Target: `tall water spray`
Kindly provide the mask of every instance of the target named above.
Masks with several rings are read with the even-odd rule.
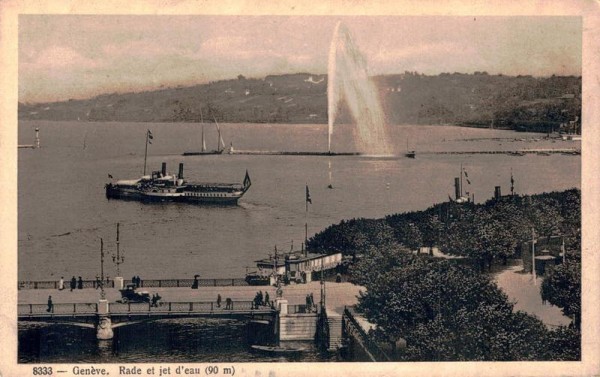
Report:
[[[329,51],[328,72],[328,148],[331,153],[331,138],[339,104],[343,97],[346,102],[357,127],[357,147],[362,154],[389,155],[394,153],[388,141],[387,130],[383,111],[377,89],[368,76],[367,65],[366,61],[352,40],[349,30],[339,21],[335,27]]]

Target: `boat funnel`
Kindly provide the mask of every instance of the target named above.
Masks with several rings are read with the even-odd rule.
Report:
[[[162,162],[162,166],[161,173],[163,177],[166,176],[166,162]]]
[[[461,195],[460,183],[460,179],[457,177],[455,177],[455,199],[460,199]]]
[[[183,179],[183,163],[180,163],[179,166],[178,179]]]
[[[495,189],[494,198],[497,200],[501,198],[501,186],[495,186]]]

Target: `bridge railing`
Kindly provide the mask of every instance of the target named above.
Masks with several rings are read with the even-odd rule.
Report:
[[[300,305],[288,305],[288,314],[317,314],[321,311],[320,310],[318,305],[314,305],[310,306],[303,304]]]
[[[161,288],[159,287],[172,288],[180,287],[187,288],[191,288],[195,280],[187,278],[185,279],[149,279],[140,281],[140,287],[146,287]],[[199,287],[228,286],[245,286],[249,285],[244,278],[221,278],[217,279],[199,279],[198,282]],[[59,281],[18,281],[18,290],[33,289],[59,289]],[[95,280],[83,280],[81,284],[82,289],[94,289],[99,288],[99,282]],[[104,282],[104,288],[115,288],[113,279]],[[70,280],[64,280],[64,290],[70,290]],[[131,284],[132,280],[124,280],[124,284]],[[79,282],[74,289],[79,289]]]
[[[18,304],[18,315],[25,315],[54,314],[92,314],[97,313],[97,303],[66,303],[64,304],[54,304],[50,306],[46,304]]]
[[[375,361],[393,361],[381,348],[375,341],[372,336],[369,335],[358,322],[355,318],[353,314],[354,310],[347,307],[345,307],[342,318],[344,325],[342,326],[349,328],[351,333],[359,337],[366,350],[375,358]]]
[[[256,310],[270,310],[269,306],[262,306],[255,308],[252,301],[232,301],[229,306],[225,301],[221,302],[219,307],[216,302],[203,301],[205,302],[159,302],[156,306],[149,303],[109,303],[109,312],[113,314],[161,312],[180,313],[212,313],[241,311],[246,312]],[[98,307],[96,303],[62,303],[49,306],[46,304],[18,304],[18,316],[56,314],[64,315],[71,314],[93,314],[97,313]]]

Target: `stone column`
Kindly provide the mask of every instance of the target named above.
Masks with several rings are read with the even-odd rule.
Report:
[[[124,288],[124,278],[122,277],[115,277],[114,280],[114,285],[115,289],[116,289],[120,290]]]
[[[281,298],[277,298],[275,301],[276,308],[278,309],[280,317],[281,316],[287,316],[288,312],[288,300]]]
[[[96,327],[97,333],[97,339],[101,340],[105,340],[112,339],[114,336],[109,310],[109,305],[107,300],[101,299],[98,304],[98,322]]]

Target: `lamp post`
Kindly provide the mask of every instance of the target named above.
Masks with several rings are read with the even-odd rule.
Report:
[[[119,236],[120,236],[119,228],[120,224],[118,222],[117,224],[116,247],[116,255],[114,254],[112,255],[112,259],[116,266],[115,288],[119,289],[123,289],[123,278],[120,273],[120,264],[124,263],[124,256],[120,252],[120,240]]]
[[[100,281],[101,295],[101,300],[105,300],[104,281],[104,257],[103,244],[103,240],[104,239],[100,238],[101,244],[100,252],[101,256],[101,277]]]

